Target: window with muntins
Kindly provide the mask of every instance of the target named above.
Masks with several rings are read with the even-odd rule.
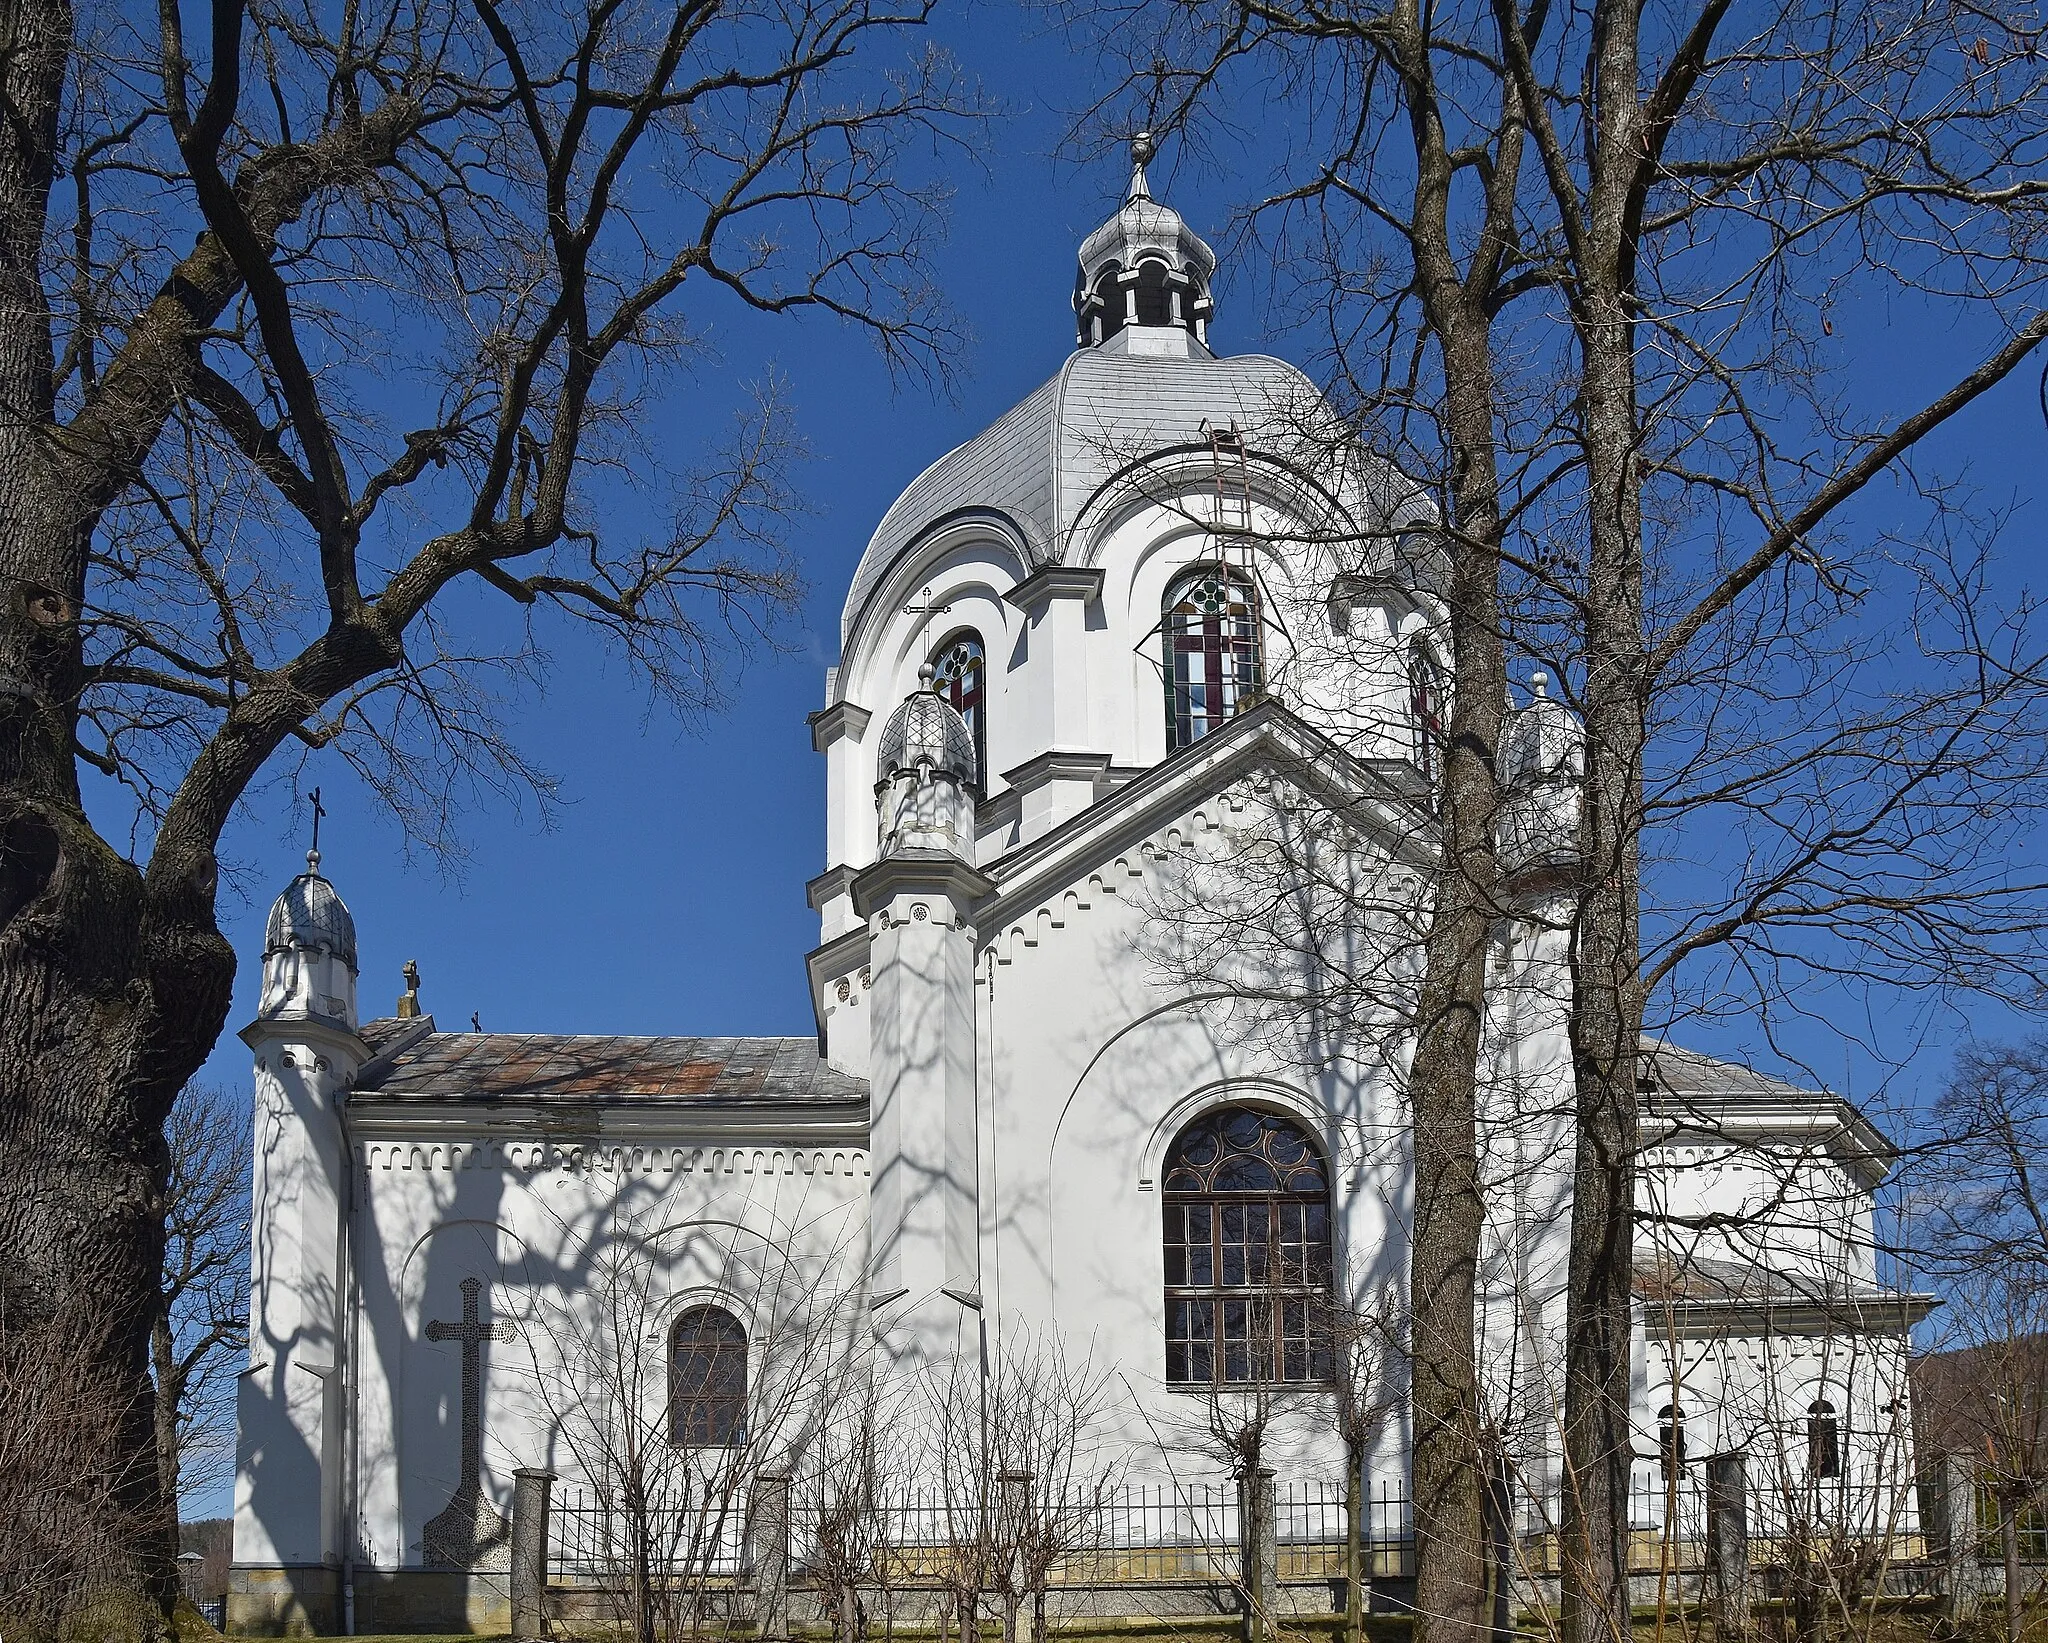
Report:
[[[1434,784],[1438,773],[1438,751],[1444,739],[1444,672],[1426,645],[1418,643],[1411,647],[1409,662],[1409,712],[1417,764],[1426,778]]]
[[[1162,1176],[1164,1230],[1166,1379],[1179,1384],[1314,1383],[1333,1378],[1328,1318],[1332,1271],[1329,1179],[1320,1151],[1305,1131],[1286,1116],[1234,1106],[1206,1114],[1183,1130],[1169,1150]]]
[[[986,789],[985,722],[985,652],[982,639],[977,632],[965,630],[952,636],[933,653],[934,687],[960,714],[972,733],[976,756],[976,787]]]
[[[1167,725],[1169,751],[1186,747],[1220,727],[1257,697],[1260,685],[1259,618],[1256,591],[1245,574],[1216,564],[1185,572],[1168,587],[1163,625],[1168,702]]]
[[[677,1447],[704,1448],[734,1446],[744,1441],[747,1397],[748,1342],[741,1322],[722,1307],[705,1305],[685,1309],[670,1332],[669,1377],[671,1440]]]

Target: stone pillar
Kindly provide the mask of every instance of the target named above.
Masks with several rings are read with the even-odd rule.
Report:
[[[1241,1560],[1241,1578],[1245,1607],[1245,1637],[1248,1643],[1272,1643],[1277,1637],[1277,1502],[1273,1470],[1266,1468],[1241,1470],[1237,1477]]]
[[[542,1468],[515,1468],[511,1538],[510,1588],[512,1637],[522,1643],[546,1634],[545,1598],[549,1556],[549,1516],[551,1487],[556,1475]]]
[[[748,1518],[749,1558],[753,1576],[756,1637],[767,1643],[784,1643],[790,1634],[789,1591],[791,1568],[791,1479],[788,1473],[766,1472],[755,1476]]]
[[[1986,1583],[1978,1554],[1977,1481],[1971,1462],[1964,1456],[1939,1456],[1936,1469],[1919,1483],[1922,1525],[1930,1543],[1930,1552],[1940,1568],[1940,1616],[1945,1629],[1954,1633],[1966,1624],[1985,1595]]]
[[[1737,1452],[1709,1457],[1706,1463],[1707,1560],[1717,1635],[1722,1638],[1747,1636],[1751,1607],[1747,1505],[1746,1456]]]
[[[1032,1486],[1035,1475],[1029,1471],[1007,1470],[998,1473],[999,1499],[998,1535],[1010,1547],[1007,1584],[1015,1608],[1006,1643],[1038,1643],[1035,1603],[1026,1588],[1029,1577],[1022,1547],[1031,1527],[1033,1514]]]

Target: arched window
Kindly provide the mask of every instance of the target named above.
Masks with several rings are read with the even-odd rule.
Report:
[[[1409,651],[1409,712],[1417,765],[1432,785],[1438,776],[1438,751],[1444,740],[1445,689],[1443,670],[1426,644],[1415,643]]]
[[[1295,1122],[1275,1114],[1234,1106],[1203,1115],[1174,1139],[1163,1169],[1166,1377],[1172,1383],[1325,1382],[1333,1376],[1326,1309],[1332,1281],[1328,1174],[1315,1143]]]
[[[1658,1451],[1662,1475],[1669,1481],[1684,1464],[1686,1459],[1684,1424],[1685,1416],[1682,1407],[1674,1404],[1666,1404],[1658,1410]]]
[[[985,651],[979,633],[965,629],[946,640],[931,656],[935,688],[962,716],[972,733],[975,744],[977,787],[986,788],[985,727]]]
[[[1163,327],[1174,323],[1168,266],[1163,262],[1149,258],[1137,264],[1135,288],[1136,323],[1141,326]]]
[[[1807,1417],[1807,1443],[1809,1476],[1818,1479],[1838,1478],[1841,1474],[1840,1421],[1834,1405],[1823,1396],[1810,1405]]]
[[[1167,726],[1169,750],[1184,748],[1220,727],[1257,696],[1260,683],[1259,618],[1256,592],[1245,574],[1216,564],[1197,567],[1176,578],[1167,590],[1163,625],[1168,699]]]
[[[1098,343],[1106,341],[1124,328],[1127,308],[1124,290],[1120,282],[1121,264],[1111,263],[1098,273],[1091,292],[1095,321],[1093,340]]]
[[[669,1401],[671,1440],[678,1447],[729,1447],[744,1441],[747,1397],[748,1349],[744,1328],[731,1313],[718,1306],[692,1306],[681,1313],[671,1331],[669,1358]]]

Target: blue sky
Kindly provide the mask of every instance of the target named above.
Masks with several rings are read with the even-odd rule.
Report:
[[[468,861],[454,874],[416,855],[334,761],[311,768],[326,800],[325,868],[354,912],[360,936],[362,1014],[389,1014],[408,958],[421,965],[424,1002],[444,1028],[503,1030],[759,1034],[811,1031],[800,956],[817,940],[802,886],[822,866],[822,760],[810,750],[805,715],[820,705],[846,583],[875,522],[898,491],[937,454],[980,430],[1054,371],[1071,346],[1069,297],[1076,244],[1116,205],[1126,178],[1119,159],[1078,166],[1054,159],[1072,114],[1093,92],[1087,62],[1029,10],[995,2],[942,12],[938,35],[1010,113],[985,131],[977,165],[961,163],[938,273],[974,337],[950,396],[893,384],[864,338],[824,320],[746,321],[713,334],[721,357],[679,385],[659,410],[682,460],[723,429],[733,387],[778,371],[815,457],[798,476],[814,512],[795,527],[810,598],[782,654],[757,654],[739,680],[728,711],[690,729],[655,711],[623,667],[589,646],[562,645],[546,693],[522,705],[515,720],[522,749],[561,781],[562,802],[545,828],[536,810],[486,803],[467,815]],[[1940,450],[1951,465],[1967,460],[1988,497],[2020,501],[2004,550],[2021,571],[2030,568],[2040,520],[2028,503],[2045,447],[2035,372],[2024,372],[1958,420]],[[263,914],[303,853],[305,819],[275,786],[256,796],[225,842],[238,883],[223,897],[222,924],[244,957],[230,1029],[252,1015]],[[1847,309],[1842,343],[1859,397],[1902,405],[1956,368],[1958,338],[1874,305]],[[1171,144],[1153,169],[1154,183],[1199,229],[1214,234],[1260,170],[1256,147],[1217,150],[1202,170],[1179,169]],[[1259,272],[1226,255],[1218,280],[1217,346],[1305,358],[1311,343],[1275,327]],[[247,1085],[246,1052],[226,1035],[203,1076],[234,1088]],[[1272,136],[1289,117],[1285,106],[1266,109],[1247,144]],[[1875,522],[1887,509],[1883,484],[1869,504]]]
[[[374,810],[337,761],[311,772],[326,796],[325,868],[353,911],[360,936],[362,1014],[390,1014],[408,958],[420,963],[423,1001],[445,1028],[566,1032],[800,1034],[813,1030],[800,959],[818,934],[803,886],[822,866],[822,761],[811,750],[804,716],[820,705],[845,585],[875,522],[898,491],[935,456],[981,429],[1055,370],[1071,346],[1069,297],[1077,242],[1115,206],[1126,178],[1119,161],[1076,167],[1053,158],[1071,110],[1089,99],[1088,66],[1034,15],[995,3],[954,12],[939,33],[1012,114],[987,131],[981,173],[963,165],[939,272],[975,337],[951,398],[892,385],[870,345],[851,332],[817,321],[747,323],[718,337],[723,360],[698,372],[722,425],[731,385],[779,370],[816,458],[799,477],[817,512],[796,527],[811,596],[785,653],[757,655],[738,682],[730,710],[692,731],[647,710],[636,682],[593,650],[563,646],[547,693],[522,707],[517,722],[524,750],[560,779],[563,800],[546,830],[534,811],[487,804],[467,816],[468,862],[454,876],[407,852],[394,824]],[[203,1076],[237,1091],[248,1088],[247,1053],[231,1033],[253,1015],[263,915],[305,850],[304,820],[274,787],[255,798],[226,841],[240,883],[223,898],[222,924],[244,958],[229,1028]],[[2031,371],[1966,415],[1943,447],[1956,460],[1968,456],[1990,495],[2026,501],[2047,446]],[[1868,312],[1866,338],[1845,337],[1859,391],[1902,400],[1955,365],[1956,339]],[[1305,357],[1307,341],[1274,333],[1256,273],[1226,260],[1218,282],[1217,346]],[[1168,151],[1153,180],[1200,232],[1219,228],[1229,203],[1251,188],[1255,156],[1221,152],[1212,171],[1177,175]],[[679,453],[721,430],[694,423],[686,390],[663,405]],[[2020,508],[2006,550],[2029,569],[2040,530],[2038,508]],[[187,1504],[202,1513],[226,1509],[224,1495]]]

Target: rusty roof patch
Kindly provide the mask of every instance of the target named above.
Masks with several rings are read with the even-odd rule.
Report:
[[[669,1038],[581,1035],[430,1032],[386,1061],[373,1061],[357,1081],[356,1093],[390,1098],[585,1100],[687,1100],[709,1102],[864,1102],[867,1083],[825,1066],[812,1038]],[[401,1023],[380,1021],[366,1025],[363,1036],[373,1049],[400,1041]]]

